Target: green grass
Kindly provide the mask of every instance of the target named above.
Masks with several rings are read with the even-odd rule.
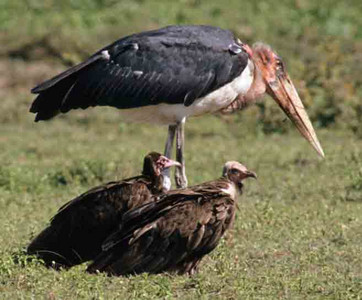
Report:
[[[306,0],[273,2],[269,1],[230,1],[226,3],[214,0],[204,1],[113,1],[109,0],[55,1],[0,1],[0,245],[0,299],[217,299],[362,299],[362,78],[360,74],[362,43],[362,9],[360,1],[319,1]],[[207,116],[188,120],[186,127],[186,155],[188,178],[191,185],[219,177],[223,163],[228,160],[239,160],[258,173],[258,181],[249,180],[245,185],[245,193],[240,199],[235,225],[216,250],[202,262],[200,273],[193,277],[164,274],[155,276],[144,275],[117,278],[84,274],[85,264],[68,271],[57,272],[46,269],[37,261],[28,262],[21,251],[45,225],[62,204],[97,184],[134,175],[140,172],[143,155],[152,150],[163,152],[167,129],[163,127],[122,123],[116,110],[104,108],[73,112],[45,123],[34,123],[28,108],[32,100],[29,89],[42,80],[64,69],[63,63],[75,63],[100,47],[125,34],[166,25],[173,23],[208,23],[232,29],[244,40],[250,43],[261,40],[272,44],[287,61],[290,72],[316,126],[318,135],[327,156],[323,161],[300,136],[271,99],[233,116]]]
[[[3,163],[0,170],[0,229],[2,227],[0,261],[0,292],[6,298],[62,298],[142,299],[182,297],[187,299],[230,298],[303,299],[308,298],[359,299],[362,286],[362,142],[343,132],[321,130],[319,135],[326,153],[326,160],[321,160],[297,133],[265,136],[247,132],[241,123],[231,122],[212,116],[193,119],[187,124],[186,155],[190,183],[194,184],[218,177],[225,160],[240,160],[259,175],[258,181],[248,181],[245,186],[245,193],[241,198],[235,226],[212,254],[203,261],[200,274],[194,277],[162,275],[113,278],[84,274],[84,265],[69,271],[57,272],[45,269],[38,262],[18,264],[12,255],[18,253],[18,261],[26,260],[19,251],[42,229],[61,204],[82,192],[99,183],[139,173],[143,155],[150,150],[162,151],[166,128],[131,124],[119,124],[117,113],[111,110],[96,109],[88,112],[73,113],[48,123],[35,124],[28,118],[17,124],[2,124],[1,131],[0,158]]]

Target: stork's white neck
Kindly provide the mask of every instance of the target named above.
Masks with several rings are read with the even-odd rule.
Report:
[[[244,101],[248,102],[252,102],[254,101],[265,93],[266,89],[266,85],[262,76],[262,74],[260,70],[257,66],[257,65],[253,63],[254,67],[253,81],[248,91],[244,97]]]
[[[230,104],[226,107],[219,111],[224,114],[229,114],[234,112],[245,108],[254,103],[261,96],[265,93],[266,89],[266,85],[263,78],[260,70],[257,65],[252,62],[253,68],[253,80],[247,93],[239,94],[237,98]]]

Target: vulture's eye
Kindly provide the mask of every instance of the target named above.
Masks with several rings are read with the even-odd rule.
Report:
[[[230,172],[232,174],[238,174],[239,172],[239,170],[235,169],[231,169]]]

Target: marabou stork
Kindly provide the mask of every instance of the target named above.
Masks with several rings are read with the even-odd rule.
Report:
[[[146,204],[128,212],[124,216],[120,229],[107,238],[102,246],[104,250],[87,269],[88,272],[94,273],[98,271],[105,272],[110,275],[120,275],[135,274],[145,272],[151,273],[172,272],[179,274],[194,274],[202,258],[216,247],[227,229],[232,226],[235,216],[237,196],[242,192],[243,180],[249,177],[256,178],[256,174],[250,171],[240,163],[232,161],[225,164],[221,179],[201,184],[190,188],[171,191],[162,196],[159,201]]]
[[[51,220],[50,225],[39,234],[28,246],[27,253],[31,255],[34,254],[41,258],[48,267],[61,268],[69,268],[73,266],[95,258],[101,251],[101,244],[108,236],[112,231],[116,230],[122,215],[129,210],[137,207],[141,205],[155,200],[155,197],[163,191],[163,176],[161,172],[173,165],[179,165],[179,163],[171,160],[155,152],[151,152],[144,159],[142,175],[120,181],[112,182],[93,188],[72,200],[61,207],[58,212]]]
[[[178,187],[185,187],[187,183],[183,154],[184,124],[187,117],[218,112],[231,112],[242,108],[266,93],[275,100],[301,133],[322,157],[324,154],[308,116],[281,59],[269,46],[262,44],[255,44],[252,49],[235,37],[230,31],[210,26],[170,26],[161,29],[134,34],[123,38],[100,50],[85,61],[46,81],[32,89],[32,93],[39,94],[32,104],[30,111],[36,114],[35,121],[50,119],[59,113],[65,113],[72,109],[85,108],[92,106],[111,106],[121,109],[125,118],[131,121],[159,123],[169,125],[168,136],[165,149],[165,156],[170,157],[174,138],[176,133],[176,158],[183,166],[176,169],[175,178]],[[170,185],[168,170],[165,178]]]

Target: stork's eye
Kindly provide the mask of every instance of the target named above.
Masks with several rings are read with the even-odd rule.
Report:
[[[277,70],[284,71],[284,64],[280,58],[277,58],[276,60],[276,64]]]

